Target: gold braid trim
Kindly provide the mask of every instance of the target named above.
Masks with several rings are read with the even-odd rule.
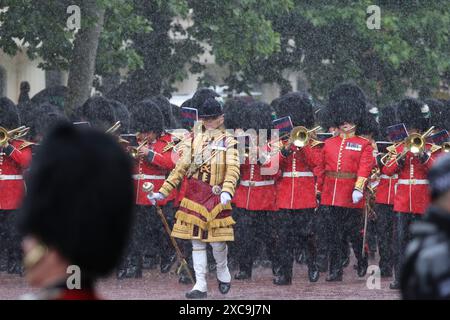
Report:
[[[201,219],[200,218],[182,211],[182,209],[177,211],[176,215],[176,219],[184,222],[194,224],[202,229],[206,230],[212,227],[228,226],[235,223],[231,216],[223,219],[216,219],[217,215],[224,210],[233,210],[230,203],[224,206],[220,203],[215,206],[210,212],[203,206],[191,200],[184,198],[180,204],[180,208],[185,208],[200,214],[207,220],[206,222]]]
[[[232,217],[233,216],[231,216],[221,219],[217,219],[210,221],[208,225],[209,227],[209,229],[214,228],[227,227],[236,224],[236,223]]]
[[[364,190],[365,184],[368,179],[363,177],[358,177],[354,187],[355,189],[360,191],[363,192]]]

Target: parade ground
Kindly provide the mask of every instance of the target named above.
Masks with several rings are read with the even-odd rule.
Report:
[[[209,273],[208,280],[209,292],[208,299],[218,299],[241,300],[247,299],[258,300],[318,299],[347,300],[382,300],[399,299],[399,292],[388,288],[392,278],[381,278],[380,288],[369,289],[366,284],[368,275],[363,278],[358,278],[352,267],[354,263],[353,258],[350,264],[345,270],[343,281],[330,283],[325,281],[326,275],[322,273],[318,282],[310,283],[307,278],[307,270],[305,265],[295,264],[293,282],[291,286],[276,286],[272,284],[271,269],[260,267],[254,269],[253,279],[249,281],[241,281],[233,280],[230,292],[224,296],[218,290],[214,272]],[[191,285],[179,284],[176,273],[161,274],[158,269],[144,271],[142,279],[134,279],[116,280],[113,276],[99,283],[100,294],[104,299],[133,300],[145,300],[149,299],[160,300],[174,300],[185,299],[184,293],[191,289]],[[17,276],[4,273],[0,273],[0,299],[16,299],[28,292],[33,291],[26,283],[25,279]],[[375,260],[371,260],[369,264],[374,264]],[[232,271],[233,275],[237,271]]]

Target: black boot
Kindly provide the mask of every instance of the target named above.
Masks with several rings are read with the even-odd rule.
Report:
[[[198,290],[192,290],[188,292],[187,292],[185,296],[188,299],[203,299],[207,298],[207,292],[202,292]]]
[[[251,279],[251,270],[250,272],[246,270],[240,270],[235,276],[234,278],[237,280],[244,280]]]
[[[312,266],[308,268],[308,273],[309,281],[312,282],[317,282],[319,278],[320,274],[320,273],[317,267],[316,266]]]
[[[273,279],[273,283],[276,285],[291,285],[292,283],[292,278],[291,276],[282,274],[277,276]]]
[[[334,270],[335,271],[331,271],[329,275],[327,276],[326,281],[331,282],[342,281],[342,276],[343,278],[342,271]]]
[[[389,288],[393,290],[399,290],[400,288],[400,283],[399,281],[395,279],[394,281],[390,283]]]
[[[172,256],[162,258],[161,261],[160,269],[161,273],[165,273],[169,272],[173,265],[176,261],[176,256],[175,254],[171,255]]]
[[[385,278],[392,277],[393,273],[392,272],[392,268],[380,268],[380,274],[382,278]]]
[[[222,294],[227,294],[229,291],[231,287],[231,283],[220,282],[222,281],[218,280],[218,281],[218,286],[219,290],[221,293]]]
[[[368,261],[367,257],[363,257],[365,258],[360,259],[360,261],[358,261],[357,270],[357,275],[360,277],[364,277],[366,274],[368,266]]]
[[[156,269],[158,263],[156,257],[149,255],[144,255],[142,259],[142,268],[145,269]]]

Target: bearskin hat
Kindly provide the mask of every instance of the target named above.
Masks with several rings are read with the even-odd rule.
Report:
[[[368,111],[366,111],[362,116],[360,123],[356,130],[356,134],[358,135],[371,136],[373,139],[378,140],[380,136],[379,127],[378,122],[377,124],[376,119],[373,114]]]
[[[328,106],[337,127],[346,122],[358,125],[360,124],[363,115],[366,109],[366,98],[361,88],[353,84],[344,83],[346,84],[341,84],[336,87],[330,92],[329,97]]]
[[[267,129],[265,130],[269,130],[273,128],[272,115],[272,109],[270,105],[266,103],[260,102],[254,102],[247,106],[248,111],[247,113],[248,119],[244,120],[249,123],[248,129],[253,129],[257,131]]]
[[[220,95],[213,90],[208,88],[199,88],[195,93],[191,100],[191,107],[194,108],[198,108],[203,105],[206,100],[210,99],[214,99],[220,97]]]
[[[314,127],[314,118],[313,105],[311,97],[307,93],[303,92],[292,92],[294,93],[289,93],[282,96],[279,99],[276,106],[276,113],[278,118],[290,116],[294,126],[303,126],[309,128]]]
[[[421,131],[428,129],[429,125],[429,119],[425,119],[424,112],[425,104],[421,101],[417,99],[411,98],[406,98],[399,102],[397,113],[400,121],[409,129],[417,129]]]
[[[224,106],[224,124],[226,129],[241,129],[245,128],[249,125],[245,120],[245,115],[243,114],[247,111],[248,107],[247,103],[242,99],[236,98],[227,100]]]
[[[29,132],[31,140],[36,141],[40,135],[41,137],[48,133],[53,127],[61,123],[61,122],[68,121],[64,114],[60,111],[58,107],[48,104],[35,105],[33,104],[27,104],[27,118],[30,117],[30,118],[26,125],[30,127],[30,132]],[[29,116],[32,115],[32,117]]]
[[[204,118],[211,118],[219,116],[223,114],[223,108],[220,102],[213,98],[208,98],[199,106],[198,111],[198,116]]]
[[[130,108],[131,115],[130,120],[130,131],[135,132],[148,132],[152,131],[159,134],[163,132],[165,129],[164,117],[158,106],[150,99],[146,99],[131,107]]]
[[[5,97],[1,97],[0,100],[0,126],[6,129],[10,130],[16,128],[20,125],[20,120],[17,108],[15,104],[9,99]]]
[[[428,99],[424,101],[426,105],[428,105],[430,113],[430,124],[434,126],[438,129],[444,129],[445,127],[445,105],[441,101],[434,99]]]
[[[399,120],[397,119],[396,110],[396,105],[388,105],[382,108],[379,117],[379,122],[380,134],[385,138],[387,134],[386,130],[388,127],[399,123]]]
[[[444,128],[449,131],[450,131],[450,100],[448,100],[444,102],[443,122],[443,128]]]
[[[129,157],[112,136],[91,128],[77,128],[71,124],[59,124],[45,137],[33,161],[27,180],[27,191],[22,208],[19,214],[19,225],[22,233],[36,238],[44,244],[55,249],[72,264],[77,265],[81,268],[83,276],[92,280],[99,276],[104,276],[113,270],[121,257],[128,238],[133,219],[132,213],[133,199],[132,164]]]
[[[163,115],[164,119],[165,126],[168,128],[173,129],[177,128],[177,124],[174,117],[172,110],[172,107],[169,101],[165,96],[161,95],[158,95],[151,98],[151,99],[159,108]]]
[[[100,96],[96,96],[88,99],[80,108],[79,114],[82,120],[87,121],[94,127],[98,128],[101,130],[106,130],[113,126],[117,120],[115,115],[114,110],[109,101],[105,98]]]
[[[130,123],[130,113],[126,105],[116,100],[109,100],[109,102],[114,111],[117,121],[121,121],[121,127],[119,128],[119,132],[122,133],[126,133],[129,131]]]

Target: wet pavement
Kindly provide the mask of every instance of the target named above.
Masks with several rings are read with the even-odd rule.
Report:
[[[207,296],[211,299],[254,299],[258,300],[275,299],[359,299],[370,300],[399,299],[399,292],[388,288],[392,278],[382,278],[380,282],[380,288],[369,289],[367,284],[368,274],[363,278],[358,278],[352,267],[354,262],[352,258],[352,263],[345,269],[343,282],[325,282],[326,274],[322,274],[318,282],[310,283],[307,277],[307,268],[303,265],[295,264],[293,283],[289,286],[277,286],[272,284],[272,269],[259,267],[255,269],[252,280],[242,281],[233,280],[231,290],[227,295],[223,295],[219,292],[214,272],[208,274],[209,291]],[[177,275],[173,272],[161,274],[158,269],[145,271],[142,279],[132,279],[118,280],[113,277],[100,281],[98,285],[100,295],[106,299],[154,299],[173,300],[184,299],[185,292],[191,289],[191,285],[179,284]],[[0,272],[0,299],[15,299],[28,292],[33,291],[26,283],[24,278]],[[374,259],[369,264],[375,264]],[[233,276],[237,271],[232,271]]]

